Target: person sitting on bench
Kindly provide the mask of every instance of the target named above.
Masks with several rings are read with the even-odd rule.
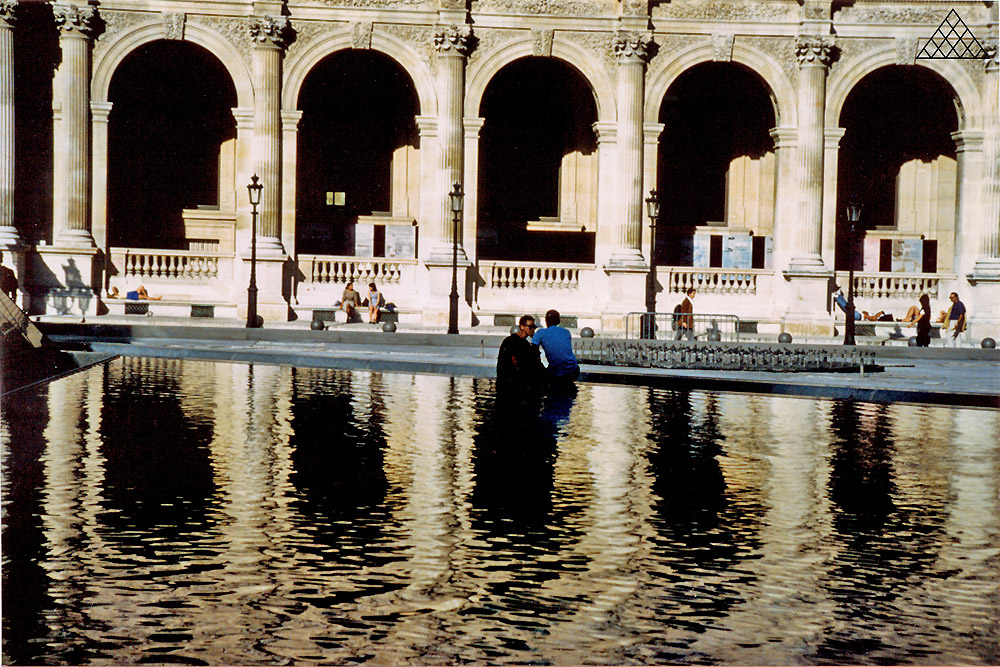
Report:
[[[854,320],[859,321],[863,320],[868,321],[891,321],[891,315],[888,315],[889,319],[885,319],[887,315],[884,311],[878,311],[877,313],[871,314],[866,311],[860,311],[855,308],[854,313]],[[835,295],[835,301],[843,312],[847,313],[847,300],[838,286]]]

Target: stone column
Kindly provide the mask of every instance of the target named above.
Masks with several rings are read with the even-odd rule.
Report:
[[[979,215],[980,211],[978,191],[984,184],[984,164],[983,159],[984,131],[976,129],[967,129],[950,133],[956,147],[956,197],[953,252],[950,271],[939,265],[939,272],[961,275],[970,273],[980,255],[980,236]]]
[[[62,204],[56,207],[55,233],[54,237],[56,245],[75,247],[94,247],[90,226],[90,203],[91,185],[90,162],[90,97],[91,37],[96,17],[93,7],[79,7],[75,5],[58,3],[53,5],[53,11],[59,31],[62,60],[57,77],[61,110],[61,120],[57,126],[59,146],[62,152],[56,159],[56,191],[62,194]]]
[[[643,110],[645,71],[652,47],[652,36],[648,33],[636,31],[620,31],[614,37],[613,48],[618,60],[617,96],[618,100],[618,194],[619,200],[615,245],[609,261],[609,268],[631,269],[645,266],[641,246],[643,215]]]
[[[438,125],[439,159],[437,184],[439,201],[439,219],[429,261],[433,263],[452,264],[453,220],[449,195],[454,183],[464,183],[464,134],[463,117],[466,58],[475,44],[471,27],[467,25],[437,26],[434,38],[434,47],[438,55],[438,82],[440,94],[439,120]],[[468,263],[461,241],[460,233],[459,261],[464,265]]]
[[[13,42],[14,10],[17,4],[14,0],[1,0],[0,5],[0,247],[20,247],[21,241],[14,223],[15,142],[15,132]]]
[[[265,255],[282,253],[281,236],[281,163],[282,129],[280,102],[283,57],[290,30],[287,17],[264,16],[253,18],[248,29],[253,46],[253,70],[257,88],[255,103],[255,167],[263,187],[259,209],[257,251]]]
[[[794,200],[796,193],[795,171],[797,152],[798,130],[793,127],[776,127],[770,130],[770,135],[774,141],[776,180],[774,226],[772,234],[773,248],[772,260],[774,270],[779,271],[786,271],[794,247],[791,242],[796,222]]]
[[[794,240],[794,247],[789,267],[792,272],[826,272],[821,255],[821,231],[823,206],[824,156],[824,120],[826,89],[826,79],[833,52],[833,38],[825,35],[799,35],[795,49],[799,65],[799,93],[798,106],[799,140],[798,151],[799,183],[797,223]]]

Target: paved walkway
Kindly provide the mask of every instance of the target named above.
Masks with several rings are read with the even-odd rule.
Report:
[[[56,342],[86,342],[94,352],[132,356],[182,358],[329,368],[484,377],[494,377],[497,349],[505,334],[501,331],[453,336],[412,330],[408,333],[387,334],[376,327],[341,328],[335,331],[310,331],[306,325],[248,330],[237,326],[199,325],[148,324],[139,317],[139,322],[42,325],[43,331]],[[853,399],[880,402],[914,402],[977,406],[1000,409],[1000,350],[960,349],[875,348],[884,371],[875,373],[846,373],[684,370],[583,365],[580,382],[647,385],[668,388],[693,388]]]

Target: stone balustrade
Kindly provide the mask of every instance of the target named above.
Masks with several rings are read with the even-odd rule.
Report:
[[[657,269],[658,281],[665,286],[667,292],[676,293],[686,293],[691,287],[700,293],[715,294],[756,294],[758,277],[762,275],[772,276],[773,271],[768,269],[745,269],[690,267],[672,267],[662,266]]]
[[[298,267],[304,282],[318,285],[355,283],[366,285],[370,282],[381,284],[397,285],[403,282],[404,274],[412,267],[416,266],[416,260],[385,258],[361,258],[349,256],[299,255]]]
[[[908,300],[916,300],[922,294],[926,293],[933,299],[941,298],[946,295],[939,294],[942,281],[954,280],[956,276],[949,276],[938,274],[911,274],[887,272],[866,273],[860,272],[854,272],[854,292],[855,298],[904,298]],[[849,277],[848,272],[837,272],[837,281],[843,288],[846,294]]]
[[[112,248],[110,252],[112,264],[118,268],[119,275],[129,278],[175,280],[198,280],[215,279],[220,277],[220,261],[231,261],[232,255],[208,252],[154,249],[122,248]]]
[[[579,289],[581,270],[593,269],[592,265],[575,264],[497,261],[480,261],[481,270],[487,288],[492,290],[519,289],[535,290],[542,289]]]

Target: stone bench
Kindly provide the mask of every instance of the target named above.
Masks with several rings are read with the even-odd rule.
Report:
[[[329,306],[306,306],[295,309],[302,315],[310,315],[310,320],[328,323],[347,324],[347,313],[339,307]],[[379,310],[379,324],[390,322],[397,324],[401,322],[416,324],[421,324],[422,312],[416,309],[403,309],[396,307],[390,309],[382,306]],[[355,316],[352,322],[367,322],[368,309],[365,305],[355,310]]]
[[[855,321],[855,337],[864,337],[906,341],[911,337],[916,336],[916,324],[892,321],[863,321]],[[931,323],[930,339],[941,338],[942,323]]]
[[[179,300],[149,300],[109,299],[102,300],[108,310],[108,314],[119,315],[190,317],[195,318],[236,317],[237,313],[235,304],[204,302],[195,302]]]

